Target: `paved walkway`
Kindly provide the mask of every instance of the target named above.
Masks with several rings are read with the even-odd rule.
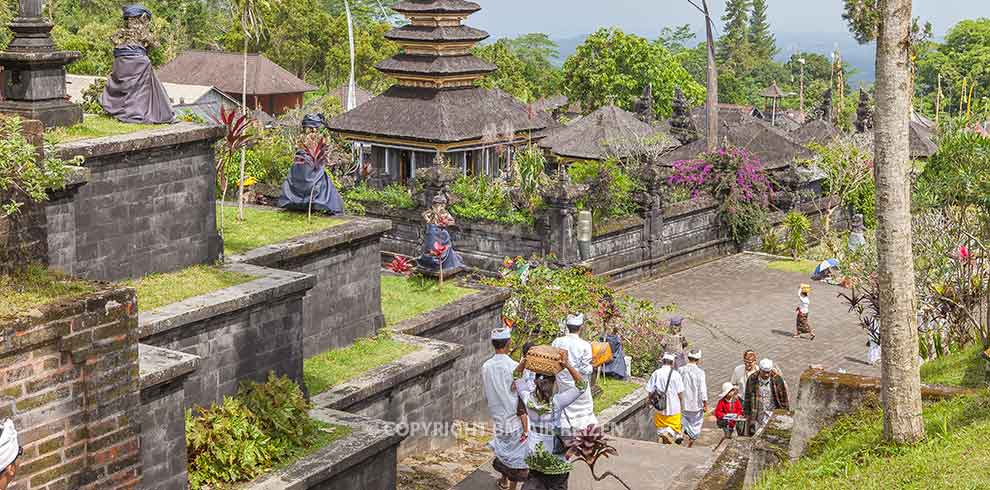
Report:
[[[712,452],[710,448],[688,448],[660,445],[655,443],[613,438],[612,442],[618,451],[618,456],[600,460],[596,467],[596,472],[600,475],[609,470],[621,478],[632,488],[638,490],[665,490],[679,488],[696,480],[707,465]],[[569,478],[569,490],[621,490],[625,488],[610,478],[595,483],[586,464],[578,463]],[[488,463],[484,465],[450,490],[465,490],[496,489],[497,474]]]
[[[768,357],[781,366],[794,404],[800,374],[810,365],[819,364],[828,369],[844,369],[849,372],[868,375],[879,375],[879,369],[866,364],[866,334],[858,325],[855,317],[837,294],[842,288],[819,282],[813,283],[805,275],[769,269],[767,265],[771,259],[756,254],[738,254],[649,282],[633,285],[626,292],[659,305],[677,304],[679,313],[686,317],[684,332],[692,347],[702,348],[710,396],[716,396],[723,382],[729,381],[734,368],[741,363],[742,353],[747,349],[754,349],[761,358]],[[799,287],[803,283],[812,283],[810,319],[817,336],[814,341],[792,338]]]

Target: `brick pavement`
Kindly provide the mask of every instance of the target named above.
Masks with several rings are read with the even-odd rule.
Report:
[[[684,332],[693,347],[702,348],[710,396],[716,396],[723,382],[728,381],[735,366],[740,365],[743,351],[752,348],[762,357],[769,357],[781,367],[789,386],[792,404],[795,400],[799,375],[811,364],[821,364],[827,369],[843,369],[856,374],[879,375],[879,369],[866,364],[866,334],[858,325],[855,317],[837,294],[842,288],[818,282],[813,283],[803,274],[768,269],[767,264],[771,259],[755,254],[738,254],[652,281],[631,286],[626,292],[659,305],[676,304],[680,313],[686,317]],[[816,340],[792,339],[799,286],[803,283],[812,283],[810,320],[816,334]]]

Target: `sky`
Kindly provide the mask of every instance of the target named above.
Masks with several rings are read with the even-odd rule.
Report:
[[[489,31],[494,38],[512,36],[532,32],[544,32],[557,39],[579,36],[590,33],[600,27],[618,26],[626,31],[654,38],[663,27],[691,23],[699,33],[703,25],[698,12],[685,0],[476,0],[482,7],[482,11],[472,16],[467,24]],[[768,0],[768,11],[772,29],[781,33],[847,33],[846,24],[841,18],[843,0]],[[990,17],[990,0],[914,0],[914,15],[933,24],[937,36],[944,35],[947,29],[963,18]],[[710,0],[713,17],[721,17],[726,0]]]

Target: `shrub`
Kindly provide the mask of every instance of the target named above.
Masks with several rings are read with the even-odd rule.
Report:
[[[214,404],[207,408],[199,408],[195,417],[189,409],[186,413],[186,436],[188,452],[190,486],[193,490],[215,488],[237,482],[251,480],[274,467],[295,457],[310,448],[321,444],[320,424],[307,416],[311,407],[297,384],[288,378],[270,374],[267,383],[246,382],[242,384],[236,397],[226,397],[221,405]]]
[[[256,417],[240,400],[226,396],[222,404],[200,409],[197,416],[193,417],[191,411],[186,411],[186,434],[189,463],[189,481],[192,489],[208,488],[223,484],[252,479],[273,466],[273,460],[271,439],[260,428]]]
[[[451,193],[460,199],[450,207],[451,213],[455,216],[472,220],[487,221],[506,224],[532,224],[534,220],[533,215],[529,211],[518,210],[513,204],[507,187],[501,183],[482,176],[477,177],[463,176],[451,186]]]
[[[200,115],[196,113],[189,111],[183,111],[177,114],[177,120],[184,122],[187,122],[199,124],[207,124],[207,121]]]
[[[82,107],[85,113],[89,114],[102,115],[106,113],[100,101],[105,89],[107,83],[106,79],[99,78],[82,91]]]
[[[807,249],[807,239],[808,235],[811,231],[811,224],[809,218],[805,215],[797,211],[790,211],[785,217],[783,223],[786,231],[785,242],[786,249],[791,253],[792,257],[796,259],[804,254]]]
[[[46,145],[44,158],[39,161],[36,147],[27,140],[23,132],[22,120],[17,116],[0,118],[0,217],[10,216],[16,213],[24,203],[21,199],[26,198],[35,202],[47,201],[48,197],[47,190],[64,188],[67,170],[65,161],[61,160],[52,146]],[[70,163],[78,165],[83,161],[79,157]]]
[[[573,183],[589,185],[589,190],[586,196],[578,201],[578,208],[591,210],[595,220],[599,221],[609,218],[618,218],[632,215],[639,209],[633,198],[633,194],[637,189],[638,183],[624,171],[620,164],[614,160],[605,161],[586,161],[573,163],[567,169]]]
[[[414,209],[416,205],[411,192],[408,188],[400,184],[394,183],[384,187],[383,189],[376,189],[363,182],[347,190],[344,194],[344,197],[350,200],[360,202],[369,202],[378,203],[389,209]]]
[[[633,376],[648,377],[658,366],[659,360],[663,353],[662,340],[667,331],[665,322],[661,320],[660,311],[671,311],[671,306],[659,309],[649,301],[639,300],[629,296],[624,296],[618,300],[618,315],[610,322],[609,330],[618,335],[622,341],[625,354],[632,358],[631,372]]]
[[[297,384],[286,376],[278,377],[271,372],[266,383],[245,382],[241,385],[238,395],[246,408],[256,415],[259,428],[270,438],[273,459],[278,460],[291,456],[299,450],[314,442],[319,430],[318,424],[308,416],[308,411],[311,407]]]

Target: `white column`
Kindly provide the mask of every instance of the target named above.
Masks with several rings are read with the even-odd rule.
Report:
[[[417,167],[416,166],[416,151],[412,150],[410,150],[411,156],[411,173],[410,178],[415,178],[416,174]]]

